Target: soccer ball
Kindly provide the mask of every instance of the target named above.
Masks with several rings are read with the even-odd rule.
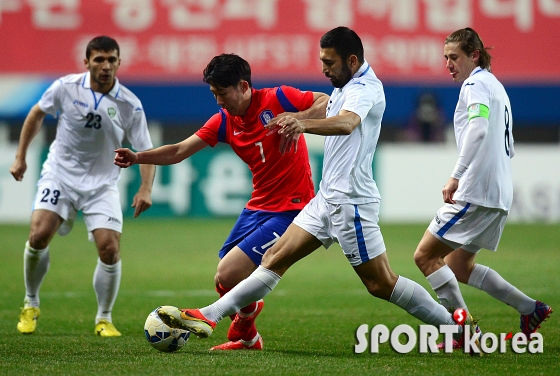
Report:
[[[180,349],[185,345],[189,338],[191,332],[181,329],[171,328],[162,321],[157,313],[158,307],[148,315],[144,327],[144,332],[147,340],[151,346],[160,351],[165,352],[174,352]]]

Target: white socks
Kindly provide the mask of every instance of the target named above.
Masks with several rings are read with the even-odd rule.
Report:
[[[97,296],[98,310],[96,318],[96,324],[100,319],[105,319],[112,322],[111,312],[118,293],[122,272],[120,259],[115,265],[107,265],[99,259],[93,277],[93,286]]]
[[[214,303],[206,307],[200,309],[201,313],[208,319],[217,323],[223,318],[235,313],[252,302],[258,301],[266,296],[277,285],[281,278],[279,275],[261,266],[260,266],[248,277],[242,281],[226,294]]]
[[[475,264],[467,284],[486,292],[493,297],[513,307],[522,315],[527,315],[532,313],[535,309],[535,305],[536,301],[532,299],[523,293],[504,279],[496,272],[492,269],[483,265]]]
[[[106,265],[98,259],[98,263],[94,273],[93,282],[93,286],[97,296],[98,308],[96,319],[96,323],[101,319],[106,319],[111,321],[111,313],[119,288],[121,276],[121,261],[113,265]],[[26,295],[24,301],[24,307],[40,307],[39,291],[43,280],[48,271],[50,264],[49,247],[42,249],[33,249],[27,241],[24,252],[24,278],[26,290]]]
[[[451,315],[444,306],[438,304],[422,286],[415,282],[407,278],[399,276],[396,284],[389,300],[392,303],[407,311],[408,313],[425,323],[437,326],[444,324],[447,325],[456,325]]]
[[[43,249],[35,249],[30,246],[27,240],[24,251],[24,279],[26,290],[26,295],[24,301],[24,308],[31,307],[39,307],[40,302],[39,295],[39,291],[43,280],[48,271],[50,264],[50,258],[48,250],[48,246]]]
[[[462,308],[468,311],[467,306],[462,296],[457,279],[456,279],[455,275],[448,265],[444,265],[444,266],[426,277],[432,288],[436,293],[441,304],[448,309],[453,308],[453,309]]]

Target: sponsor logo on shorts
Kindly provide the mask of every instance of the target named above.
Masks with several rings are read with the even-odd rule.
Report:
[[[108,222],[115,222],[121,224],[121,221],[118,219],[114,217],[108,217]]]
[[[437,224],[439,225],[441,222],[440,218],[436,215],[434,219]]]
[[[359,257],[355,254],[349,254],[345,255],[349,260],[358,258]]]
[[[262,256],[264,255],[264,254],[258,251],[257,252],[257,247],[253,247],[252,250],[254,252]]]

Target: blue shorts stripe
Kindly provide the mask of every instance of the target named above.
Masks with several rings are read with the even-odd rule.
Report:
[[[361,260],[364,262],[368,261],[369,259],[367,250],[363,233],[362,225],[360,221],[360,217],[357,205],[354,205],[355,211],[354,225],[355,225],[358,248]]]
[[[458,213],[448,222],[436,233],[441,237],[462,217],[468,210],[470,206],[470,203],[466,203],[468,204]]]

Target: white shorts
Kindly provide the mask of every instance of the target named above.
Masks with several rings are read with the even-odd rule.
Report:
[[[113,230],[122,234],[123,213],[121,208],[119,192],[116,186],[105,186],[97,190],[93,190],[85,192],[75,190],[60,181],[51,175],[47,174],[40,177],[37,185],[38,189],[34,202],[32,210],[43,209],[55,212],[65,220],[57,231],[62,237],[71,231],[73,223],[76,218],[79,211],[82,211],[87,230],[90,233],[89,240],[94,241],[91,232],[96,229],[103,228]]]
[[[357,266],[380,255],[386,250],[381,232],[378,223],[380,203],[376,202],[358,205],[348,204],[332,204],[326,201],[320,191],[294,219],[293,223],[308,232],[319,240],[327,249],[335,241],[339,243],[345,255],[352,266]]]
[[[497,249],[506,221],[508,213],[502,209],[488,208],[465,202],[458,202],[455,204],[447,204],[439,209],[436,216],[429,225],[428,230],[436,237],[453,248],[456,249],[460,247],[471,253],[477,253],[482,247],[494,251]]]

